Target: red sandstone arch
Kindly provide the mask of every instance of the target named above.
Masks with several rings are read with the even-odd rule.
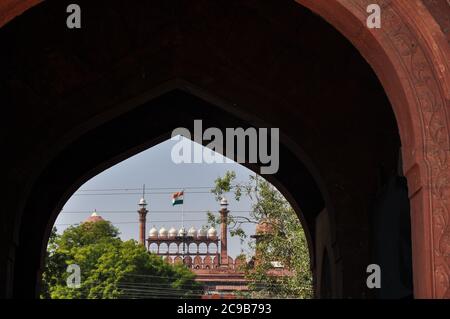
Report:
[[[402,142],[403,168],[408,181],[411,210],[413,246],[414,288],[416,298],[450,298],[450,112],[449,108],[450,82],[449,62],[450,50],[444,34],[430,12],[421,0],[295,0],[300,4],[310,9],[325,19],[349,39],[371,65],[383,85],[395,112]],[[37,0],[5,0],[0,5],[0,27],[41,1]],[[382,8],[382,28],[378,30],[368,30],[365,25],[367,4],[377,2]]]
[[[203,260],[203,268],[206,269],[211,269],[213,264],[213,260],[210,255],[206,256]]]
[[[189,256],[185,256],[183,260],[185,265],[186,265],[190,268],[192,265],[193,261],[191,257]]]
[[[195,256],[193,261],[194,265],[194,269],[195,268],[197,269],[202,268],[202,263],[203,265],[202,258],[199,256]]]
[[[43,1],[41,0],[29,0],[25,1],[15,0],[5,0],[0,3],[0,27],[1,27],[20,14]]]
[[[382,6],[382,28],[378,30],[370,30],[365,27],[367,5],[374,2],[362,0],[356,1],[334,0],[330,1],[296,0],[301,4],[309,8],[324,18],[348,38],[372,66],[388,95],[396,116],[402,142],[403,168],[408,181],[411,211],[413,250],[414,286],[415,298],[450,298],[450,114],[449,106],[450,78],[448,59],[450,52],[445,36],[434,19],[420,0],[375,1]]]
[[[176,256],[173,260],[173,263],[176,264],[181,264],[183,261],[181,257],[180,256]]]

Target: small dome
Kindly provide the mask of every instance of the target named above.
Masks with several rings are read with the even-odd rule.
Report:
[[[196,230],[194,226],[193,225],[190,229],[189,227],[188,236],[191,237],[197,237],[197,228]]]
[[[178,236],[182,236],[180,237],[186,236],[187,233],[185,228],[183,227],[182,227],[179,229]]]
[[[169,238],[173,238],[177,236],[177,230],[173,227],[169,230],[168,234]]]
[[[96,210],[94,210],[94,211],[91,215],[91,216],[86,219],[85,222],[93,222],[104,221],[104,220],[101,216],[97,214]]]
[[[167,238],[168,234],[168,232],[166,228],[162,227],[159,231],[159,237],[162,238]]]
[[[217,236],[217,232],[215,228],[213,227],[211,227],[208,231],[207,233],[208,237],[208,238],[215,239]]]
[[[143,198],[141,198],[138,205],[142,207],[146,206],[147,204],[146,200]]]
[[[152,238],[157,238],[158,236],[158,231],[154,226],[150,229],[149,233],[149,237]]]
[[[207,235],[207,233],[205,229],[204,228],[200,228],[197,233],[198,238],[205,238]]]
[[[228,204],[228,202],[226,198],[224,197],[222,197],[220,203],[221,206],[225,206],[225,208]]]

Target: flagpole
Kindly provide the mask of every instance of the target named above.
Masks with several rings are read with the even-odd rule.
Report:
[[[185,198],[184,189],[183,192],[183,201],[181,207],[182,205],[182,213],[181,211],[182,219],[182,229],[184,229],[182,241],[183,243],[183,251],[182,256],[183,260],[182,260],[184,265],[185,261],[184,259],[185,251],[185,232],[186,230],[184,228],[184,206]]]
[[[185,198],[184,189],[183,191],[183,196],[182,211],[182,228],[184,228],[184,206]]]

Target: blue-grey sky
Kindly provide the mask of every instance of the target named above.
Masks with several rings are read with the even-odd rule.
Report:
[[[99,215],[115,224],[120,230],[122,240],[138,239],[138,204],[144,183],[146,188],[146,193],[145,197],[148,203],[147,232],[154,226],[159,229],[163,226],[167,229],[172,227],[181,228],[181,205],[171,206],[171,193],[185,189],[184,204],[184,225],[186,229],[193,226],[198,229],[207,222],[206,211],[218,212],[219,206],[210,190],[214,185],[214,180],[218,177],[224,175],[227,170],[232,170],[236,172],[236,182],[247,181],[249,176],[255,173],[237,163],[209,164],[175,164],[171,158],[171,150],[176,141],[168,140],[136,155],[99,174],[83,185],[69,200],[64,207],[56,222],[58,232],[62,232],[69,224],[77,224],[86,219],[95,209]],[[229,208],[231,214],[247,216],[252,204],[249,199],[244,198],[237,202],[232,193],[225,195],[229,202]],[[242,251],[249,252],[247,243],[241,244],[239,238],[232,238],[229,234],[228,245],[229,255],[234,257]],[[244,229],[249,236],[255,232],[255,224],[244,225]],[[109,189],[118,189],[113,191]]]

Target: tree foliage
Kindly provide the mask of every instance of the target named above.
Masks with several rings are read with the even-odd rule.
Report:
[[[236,176],[235,172],[227,172],[224,177],[219,177],[215,182],[215,187],[212,191],[218,201],[225,193],[233,191],[236,200],[240,200],[242,196],[246,196],[252,200],[252,209],[248,217],[230,214],[228,220],[231,236],[237,236],[243,241],[247,236],[242,228],[243,225],[248,223],[261,224],[265,223],[268,233],[259,237],[258,241],[252,241],[250,244],[255,254],[245,268],[246,274],[251,283],[251,297],[269,297],[312,298],[312,275],[310,269],[310,262],[307,242],[303,229],[295,212],[288,202],[278,190],[265,180],[257,176],[250,176],[248,182],[233,185]],[[220,222],[219,218],[208,212],[209,224],[216,224]],[[275,269],[274,265],[283,265],[284,271]]]
[[[119,230],[106,221],[82,223],[78,226],[71,226],[59,236],[54,228],[49,241],[45,269],[42,278],[41,298],[64,299],[73,299],[77,298],[88,299],[123,298],[184,298],[195,297],[202,293],[200,284],[194,281],[195,275],[188,269],[182,265],[171,265],[165,262],[158,256],[149,253],[144,247],[133,240],[123,241],[118,237]],[[70,274],[66,271],[67,265],[76,264],[81,268],[81,288],[72,288],[67,285],[67,279]]]

